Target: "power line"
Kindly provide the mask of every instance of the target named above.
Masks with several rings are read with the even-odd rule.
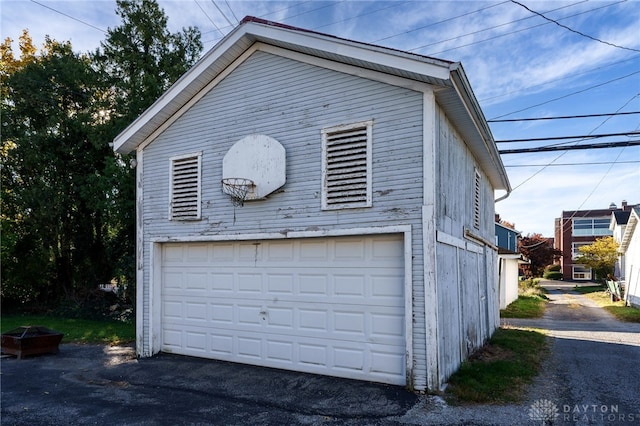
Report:
[[[462,48],[471,46],[515,34],[533,29],[547,25],[550,23],[541,23],[502,34],[500,34],[481,40],[461,45],[436,52],[431,52],[427,54],[431,56],[439,55],[443,53]],[[606,8],[618,3],[621,3],[628,0],[620,0],[620,1],[591,9],[563,17],[562,19],[566,19],[588,13],[601,9]],[[477,31],[472,33],[450,39],[450,40],[482,32],[491,29],[497,28],[511,23],[507,23],[486,29]],[[555,11],[584,2],[583,1],[556,9],[550,10],[551,11]],[[520,18],[522,19],[511,22],[515,22],[529,18]],[[430,45],[438,44],[442,42],[432,43]]]
[[[545,165],[514,187],[512,188],[512,192],[521,187],[531,180],[558,161],[562,157],[570,151],[563,151],[548,163]],[[629,104],[637,97],[640,96],[640,94],[635,94],[628,99],[616,112],[622,111]],[[608,122],[612,117],[608,117],[599,124],[599,125],[592,129],[590,133],[594,132]],[[615,161],[617,161],[621,154],[625,149],[624,147],[618,156]]]
[[[100,31],[106,34],[108,32],[107,31],[94,25],[81,20],[65,13],[46,5],[34,0],[30,1],[34,3],[53,11],[64,16],[81,23],[95,29]]]
[[[239,23],[239,20],[235,14],[228,0],[225,0],[225,3],[230,11],[236,22]]]
[[[591,139],[606,137],[617,136],[629,136],[636,135],[640,134],[640,131],[632,131],[630,132],[611,133],[605,134],[593,134],[573,136],[546,137],[538,138],[515,139],[507,140],[497,140],[494,142],[499,143],[525,142],[546,141],[555,140],[576,139],[580,139],[584,140]]]
[[[620,116],[625,115],[640,114],[640,111],[635,111],[631,112],[606,113],[596,114],[575,115],[567,116],[542,117],[524,118],[511,119],[493,120],[487,120],[488,123],[517,122],[528,121],[555,120],[560,119],[592,118],[594,117],[615,116]]]
[[[447,39],[431,43],[410,49],[408,50],[411,51],[420,50],[424,48],[436,45],[477,34],[513,24],[517,22],[528,20],[533,18],[530,16],[522,18],[482,29]],[[463,45],[449,49],[434,53],[430,53],[430,55],[446,52],[450,50],[454,50],[459,48],[468,46],[497,38],[502,37],[526,30],[542,26],[548,24],[538,24],[533,26],[507,33],[498,35],[497,36]],[[571,7],[587,1],[588,0],[583,0],[578,2],[563,6],[549,11],[551,12]],[[587,13],[589,11],[584,11],[577,14]]]
[[[216,3],[215,0],[211,0],[211,2],[225,19],[229,24],[229,25],[233,27],[234,25],[231,21]]]
[[[560,151],[595,149],[614,148],[621,147],[636,146],[640,145],[640,140],[634,140],[630,141],[624,141],[590,144],[586,144],[567,146],[548,146],[532,148],[511,149],[499,150],[499,154],[510,154],[533,153],[543,152]]]
[[[570,166],[598,165],[611,164],[631,164],[640,163],[640,160],[636,161],[632,160],[630,161],[616,161],[594,162],[565,163],[543,164],[532,164],[528,165],[526,164],[504,165],[505,168],[520,168],[533,167]]]
[[[535,11],[531,9],[525,5],[515,0],[511,0],[512,3],[519,5],[524,8],[530,12],[535,14],[541,17],[546,20],[555,24],[572,32],[592,40],[611,46],[617,48],[631,51],[640,52],[640,50],[631,48],[625,47],[596,38],[571,28],[562,24],[557,21],[547,17],[541,13]]]
[[[451,21],[456,19],[474,14],[509,2],[509,0],[504,1],[469,12],[453,17],[449,18],[433,23],[420,27],[419,27],[403,32],[372,41],[369,43],[375,43],[393,38],[413,32],[424,29],[443,23]]]
[[[564,99],[577,94],[583,93],[590,90],[627,78],[640,73],[640,71],[636,71],[626,75],[612,79],[596,85],[591,86],[581,90],[574,92],[536,104],[508,113],[497,116],[492,118],[491,120],[497,119],[521,112],[537,107],[545,105],[558,100]]]
[[[214,21],[207,13],[203,7],[202,7],[198,1],[199,0],[194,0],[194,1],[203,13],[209,20],[220,34],[223,36],[224,36],[224,34]]]

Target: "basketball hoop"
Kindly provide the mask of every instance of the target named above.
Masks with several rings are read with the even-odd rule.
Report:
[[[255,186],[254,182],[252,180],[244,178],[223,178],[222,181],[223,191],[227,194],[232,198],[232,202],[234,206],[243,206],[244,202],[249,194]]]

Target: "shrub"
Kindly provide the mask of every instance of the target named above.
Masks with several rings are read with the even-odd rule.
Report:
[[[564,277],[563,276],[562,272],[554,271],[545,271],[543,278],[551,280],[560,280]]]
[[[555,272],[561,271],[561,265],[559,264],[553,264],[548,266],[547,265],[546,271]]]

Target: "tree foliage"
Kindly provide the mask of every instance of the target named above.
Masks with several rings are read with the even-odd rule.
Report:
[[[78,287],[109,279],[109,269],[105,261],[105,223],[98,207],[104,196],[99,190],[99,183],[110,148],[94,138],[95,118],[100,107],[95,94],[100,93],[99,80],[87,56],[74,53],[69,43],[63,43],[47,38],[40,54],[33,54],[30,47],[22,50],[23,55],[10,66],[4,67],[3,84],[6,88],[2,98],[2,137],[3,237],[10,238],[3,246],[3,298],[19,295],[45,302],[74,294]],[[25,46],[32,45],[24,33]]]
[[[598,278],[604,279],[608,276],[613,274],[616,261],[617,261],[619,256],[618,251],[619,246],[613,237],[604,237],[595,240],[592,244],[578,247],[580,255],[575,261],[575,263],[584,265],[588,267],[592,268]]]
[[[521,238],[518,244],[519,251],[530,260],[530,265],[525,265],[528,275],[536,277],[542,277],[545,267],[553,263],[561,254],[560,250],[554,249],[549,239],[538,233],[533,233]]]
[[[39,52],[25,29],[19,40],[20,54],[16,57],[7,38],[0,46],[0,103],[2,118],[1,155],[2,165],[2,303],[33,302],[47,306],[62,302],[78,300],[81,295],[100,284],[116,279],[133,294],[135,259],[135,174],[129,165],[129,159],[114,154],[109,145],[113,138],[149,106],[195,62],[201,51],[200,32],[193,27],[171,34],[167,29],[167,17],[155,0],[118,1],[117,14],[123,19],[119,26],[109,30],[101,48],[90,54],[75,54],[70,43],[47,39]]]

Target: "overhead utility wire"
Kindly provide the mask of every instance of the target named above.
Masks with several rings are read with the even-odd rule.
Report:
[[[499,140],[494,141],[497,143],[528,142],[543,141],[557,140],[572,139],[580,139],[584,140],[591,139],[606,137],[617,136],[629,136],[636,135],[640,134],[640,131],[632,131],[630,132],[625,132],[602,134],[595,134],[571,136],[548,137],[519,139]]]
[[[550,22],[555,24],[572,32],[592,40],[617,48],[631,51],[640,52],[640,50],[626,47],[605,41],[573,29],[560,23],[557,21],[547,17],[543,14],[535,11],[531,9],[525,5],[515,0],[511,0],[512,3],[519,5],[524,8],[530,12],[535,14]]]
[[[211,0],[211,2],[225,19],[229,24],[229,25],[233,27],[234,25],[232,22],[221,9],[216,3],[215,0]]]
[[[30,1],[34,3],[51,10],[57,13],[76,21],[95,29],[100,31],[106,34],[108,32],[107,31],[103,29],[91,24],[74,17],[51,7],[34,0]]]
[[[509,154],[532,153],[542,152],[561,151],[596,149],[612,148],[634,146],[640,145],[640,140],[633,140],[631,141],[611,142],[603,143],[574,145],[570,146],[550,146],[533,148],[511,149],[499,150],[499,154]]]
[[[227,6],[235,20],[235,21],[239,23],[240,21],[235,14],[228,0],[225,0],[225,2]]]
[[[516,30],[507,33],[501,34],[477,41],[450,48],[436,52],[432,52],[428,53],[428,56],[432,56],[439,55],[443,53],[478,44],[519,33],[547,25],[550,24],[547,22]],[[601,9],[609,7],[613,5],[627,1],[628,0],[621,0],[616,3],[608,4],[607,5],[591,9],[563,17],[562,19],[566,19],[588,13]],[[573,6],[579,3],[575,3],[565,7]],[[470,34],[474,34],[485,30],[481,30]],[[553,10],[554,11],[562,8],[558,8]],[[439,44],[437,43],[431,43],[434,44]]]
[[[509,2],[509,0],[505,0],[505,1],[481,8],[464,14],[449,18],[423,26],[411,29],[406,31],[402,33],[394,34],[386,37],[371,41],[370,43],[375,43],[393,38],[411,33],[420,30],[424,29],[440,24],[450,21],[477,13]]]
[[[436,45],[477,34],[496,29],[502,27],[511,25],[526,20],[532,19],[534,17],[528,16],[522,18],[481,29],[468,33],[460,35],[443,40],[434,42],[409,49],[407,51],[413,51]],[[546,24],[537,24],[533,26],[518,30],[475,42],[463,45],[439,52],[437,53],[445,52],[449,50],[453,50],[496,38],[501,37],[534,28],[549,24],[545,23]],[[550,10],[547,12],[552,12],[567,8],[586,2],[586,0],[581,1]],[[585,11],[577,13],[580,14],[586,13],[590,11]],[[576,15],[570,15],[571,17]]]
[[[194,1],[198,6],[203,13],[209,20],[213,25],[218,32],[223,36],[224,36],[224,34],[214,21],[207,13],[203,7],[199,4],[198,0],[194,0]]]
[[[519,188],[551,166],[562,157],[570,151],[563,151],[552,160],[538,170],[529,177],[525,179],[512,189],[512,192]],[[635,94],[628,99],[616,112],[622,111],[629,104],[637,97],[640,96],[640,94]],[[590,133],[592,133],[607,123],[612,117],[608,117],[599,124],[599,125],[592,129]],[[617,161],[621,153],[627,148],[623,148],[618,156],[615,161]]]
[[[499,91],[501,92],[499,94],[479,99],[480,103],[483,104],[488,101],[503,97],[511,96],[518,93],[535,89],[539,89],[547,85],[558,83],[563,80],[572,79],[614,66],[618,67],[627,62],[634,62],[640,59],[640,55],[635,55],[630,58],[609,63],[605,65],[592,68],[580,72],[567,74],[563,77],[548,80],[542,83],[528,86],[518,89],[506,92]]]
[[[577,115],[567,116],[540,117],[524,118],[495,120],[487,120],[488,123],[515,122],[528,121],[554,120],[561,119],[591,118],[595,117],[614,116],[620,116],[625,115],[640,114],[640,111],[635,111],[631,112],[606,113],[596,114]]]
[[[402,2],[394,2],[387,6],[378,9],[370,10],[364,13],[350,17],[338,21],[311,28],[315,31],[319,29],[348,21],[364,16],[373,14],[383,10],[395,7],[399,5],[409,3],[406,1]]]
[[[555,101],[567,98],[574,95],[582,93],[623,79],[627,78],[640,73],[640,71],[636,71],[626,75],[610,80],[604,82],[596,85],[590,86],[584,89],[574,92],[558,97],[536,104],[529,106],[528,107],[494,117],[491,120],[497,119],[521,112],[537,107],[542,106]]]
[[[640,163],[640,160],[636,161],[632,160],[630,161],[616,161],[594,162],[565,163],[543,164],[529,164],[531,165],[524,164],[504,165],[505,168],[515,168],[538,167],[564,166],[574,166],[593,165],[616,164],[631,164]]]

